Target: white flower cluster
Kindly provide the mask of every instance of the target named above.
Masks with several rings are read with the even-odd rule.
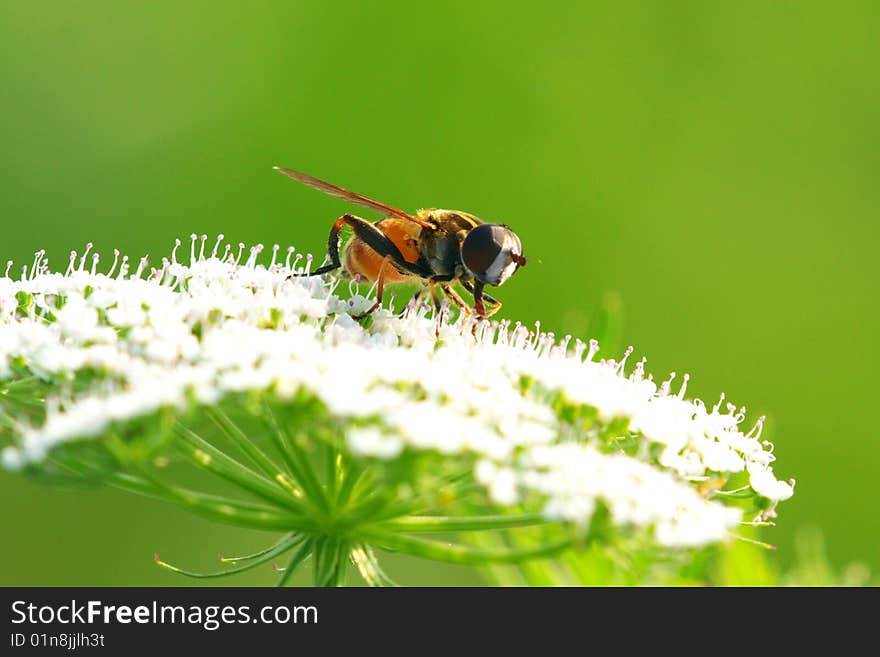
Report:
[[[11,469],[42,460],[59,442],[100,436],[113,423],[140,418],[165,407],[184,408],[194,400],[209,405],[233,392],[270,390],[287,399],[303,388],[321,400],[334,417],[360,419],[347,433],[348,449],[362,456],[390,460],[407,449],[477,457],[476,477],[497,504],[508,505],[540,495],[546,516],[586,524],[601,499],[616,524],[653,528],[656,541],[668,546],[693,546],[721,540],[741,519],[741,512],[698,493],[693,483],[714,476],[748,471],[753,490],[774,504],[792,495],[794,484],[777,480],[770,465],[774,458],[760,438],[762,420],[747,434],[739,429],[745,410],[719,404],[712,408],[670,392],[671,379],[658,386],[645,372],[643,359],[627,374],[626,359],[596,361],[597,345],[565,340],[518,325],[480,321],[461,315],[451,322],[446,308],[434,318],[427,305],[412,301],[401,314],[380,308],[367,329],[350,317],[372,304],[354,288],[348,301],[335,294],[338,279],[288,276],[312,265],[289,250],[283,262],[275,245],[269,265],[258,264],[262,246],[252,247],[244,260],[244,245],[223,247],[222,235],[207,253],[206,238],[193,236],[188,265],[177,260],[178,246],[160,268],[149,269],[145,258],[133,273],[127,260],[116,257],[108,273],[98,273],[98,255],[72,254],[66,273],[50,273],[41,252],[17,280],[0,277],[0,386],[13,375],[13,363],[21,363],[44,380],[66,380],[86,370],[102,373],[90,390],[47,400],[46,421],[36,427],[20,421],[14,446],[3,450],[3,464]],[[643,445],[638,457],[601,452],[597,428],[624,417]],[[561,398],[596,409],[596,427],[577,433],[560,418],[549,400]]]

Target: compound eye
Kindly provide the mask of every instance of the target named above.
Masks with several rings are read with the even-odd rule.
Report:
[[[472,229],[465,238],[461,248],[462,259],[465,266],[478,278],[482,278],[495,261],[502,248],[502,240],[496,238],[500,237],[501,227],[487,224],[482,224]]]
[[[461,253],[463,264],[478,280],[493,285],[500,285],[513,273],[522,257],[522,247],[519,238],[507,226],[490,224],[481,224],[470,231],[462,244]]]

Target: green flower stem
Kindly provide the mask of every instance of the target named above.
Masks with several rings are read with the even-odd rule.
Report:
[[[270,403],[265,398],[262,402],[262,419],[268,428],[270,437],[292,475],[302,484],[305,477],[301,471],[300,465],[297,460],[293,458],[295,451],[297,451],[296,446],[292,444],[286,431],[284,431],[277,419]]]
[[[431,490],[399,500],[389,501],[388,497],[382,494],[382,485],[376,483],[375,477],[371,477],[372,471],[367,468],[350,495],[355,502],[348,512],[349,517],[362,518],[368,518],[376,524],[405,516],[429,518],[433,516],[421,516],[435,508],[436,489]],[[446,531],[441,529],[431,531]]]
[[[338,486],[336,501],[336,506],[345,506],[348,502],[355,487],[366,471],[364,467],[353,460],[344,458],[340,451],[340,463],[339,472],[340,482]]]
[[[23,406],[42,411],[45,407],[45,400],[41,397],[30,394],[26,391],[18,391],[10,390],[0,393],[0,397],[7,403],[11,402],[17,406]],[[3,412],[6,416],[12,418],[13,416]]]
[[[182,505],[192,511],[208,518],[239,526],[269,530],[285,530],[296,529],[306,531],[314,529],[314,525],[304,517],[270,507],[190,490],[123,473],[115,473],[104,479],[108,484],[120,489]]]
[[[366,464],[360,463],[356,472],[356,476],[348,478],[341,489],[342,496],[351,501],[351,505],[360,505],[373,498],[381,496],[381,491],[386,490],[384,485],[380,478],[378,469],[372,464]]]
[[[381,523],[381,529],[396,532],[422,533],[472,531],[513,528],[538,525],[547,523],[547,519],[543,515],[536,513],[531,514],[451,517],[447,516],[413,516],[400,518]]]
[[[188,577],[201,579],[222,577],[247,571],[267,562],[294,547],[303,541],[303,537],[296,534],[289,534],[286,538],[281,541],[277,546],[265,552],[263,556],[243,565],[236,567],[210,573],[199,573],[182,569],[156,558],[156,563],[160,566],[174,572]]]
[[[272,545],[255,553],[234,557],[227,557],[219,554],[219,559],[221,563],[241,563],[262,557],[274,549],[289,537],[293,535],[293,531],[291,533],[282,537],[279,541]]]
[[[195,464],[233,483],[274,504],[302,513],[303,507],[293,496],[280,489],[277,484],[263,477],[218,449],[187,428],[179,427],[179,434],[185,444],[178,443],[179,448]]]
[[[307,539],[297,551],[293,555],[285,568],[281,577],[277,584],[278,587],[283,587],[298,568],[312,552],[315,546],[314,539]]]
[[[354,519],[359,522],[367,518],[375,522],[386,519],[387,518],[379,516],[380,512],[387,512],[391,504],[387,495],[382,491],[377,490],[367,494],[363,499],[354,498],[351,504],[346,510],[344,517]],[[413,507],[409,506],[404,506],[400,512],[392,512],[392,517],[413,513]],[[404,503],[397,503],[396,506]]]
[[[350,545],[342,541],[337,541],[335,548],[335,552],[332,556],[333,560],[333,569],[330,573],[330,577],[325,585],[337,587],[345,586],[347,577],[348,564],[350,560]]]
[[[559,559],[531,560],[507,566],[500,566],[500,568],[513,570],[507,575],[506,579],[520,579],[520,585],[537,586],[549,586],[572,585],[575,580],[574,575],[562,564],[562,560],[568,555],[581,553],[584,546],[579,544],[579,550],[566,550]],[[537,531],[519,532],[509,532],[503,537],[497,534],[481,533],[470,533],[465,537],[468,542],[484,548],[501,549],[511,549],[524,548],[546,539],[541,536],[541,527]],[[589,541],[589,537],[581,537],[585,545]],[[500,576],[497,569],[492,576]]]
[[[302,498],[303,494],[301,490],[297,488],[287,473],[281,471],[273,461],[249,439],[239,427],[219,408],[210,408],[206,409],[207,414],[223,433],[239,447],[267,477],[278,484],[287,492],[297,498]]]
[[[397,587],[398,585],[386,575],[380,566],[374,552],[369,546],[361,545],[357,545],[352,549],[350,557],[364,579],[370,587]]]
[[[286,430],[278,421],[269,403],[264,401],[264,418],[268,423],[271,430],[271,435],[277,447],[294,477],[303,488],[306,497],[325,513],[329,512],[330,506],[324,491],[314,472],[306,454],[301,450],[291,438]]]
[[[69,459],[60,460],[53,459],[54,464],[84,479],[97,479],[116,488],[129,492],[182,505],[193,512],[213,520],[244,527],[268,530],[313,529],[312,525],[305,518],[269,507],[246,501],[232,499],[169,485],[146,473],[141,477],[126,473],[108,473],[96,469],[90,465]]]
[[[343,471],[342,456],[338,449],[333,445],[331,441],[324,442],[325,481],[327,489],[327,497],[331,500],[335,500]]]
[[[574,544],[574,539],[566,539],[534,548],[516,549],[486,549],[457,545],[445,544],[411,536],[403,535],[377,529],[365,532],[365,538],[379,547],[393,551],[398,551],[433,560],[464,565],[478,565],[488,563],[516,563],[527,560],[554,556]]]
[[[343,586],[345,579],[345,574],[349,551],[349,547],[344,540],[331,536],[321,538],[317,542],[315,552],[315,561],[314,578],[316,586],[328,587]]]

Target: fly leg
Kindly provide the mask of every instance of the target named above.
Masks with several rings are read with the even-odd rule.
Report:
[[[375,225],[364,219],[350,214],[345,214],[335,221],[331,229],[328,241],[328,255],[330,263],[307,273],[294,273],[289,276],[316,276],[332,271],[341,267],[341,262],[339,257],[340,235],[343,225],[348,225],[354,230],[355,236],[363,242],[381,257],[389,257],[395,267],[400,271],[424,278],[430,276],[428,272],[414,263],[410,263],[405,259],[396,245]]]
[[[431,293],[434,303],[436,312],[439,312],[440,308],[440,300],[435,286],[439,284],[445,293],[448,286],[446,284],[454,279],[455,275],[443,274],[429,276],[427,282],[431,289]]]
[[[428,280],[435,309],[435,316],[436,320],[435,327],[435,337],[439,339],[441,303],[437,290],[437,284],[445,291],[448,287],[447,283],[456,277],[453,275],[442,274],[431,276]]]
[[[442,284],[441,288],[448,299],[459,308],[467,315],[469,316],[472,312],[470,307],[452,287],[448,284]]]
[[[377,295],[376,300],[372,306],[363,313],[351,316],[353,319],[358,320],[362,319],[373,313],[376,309],[380,307],[382,303],[385,280],[385,275],[386,267],[392,259],[392,256],[386,255],[383,259],[378,272],[377,281]]]
[[[481,281],[476,281],[472,284],[466,281],[462,281],[462,285],[474,296],[474,307],[479,317],[484,318],[492,317],[500,308],[502,303],[493,297],[484,293],[484,285]],[[493,306],[487,311],[484,304],[484,300]]]

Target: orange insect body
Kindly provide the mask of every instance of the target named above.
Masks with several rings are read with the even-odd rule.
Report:
[[[380,221],[376,225],[398,248],[406,261],[413,263],[417,262],[420,256],[418,242],[422,229],[418,224],[395,217],[389,217]],[[370,281],[375,281],[378,277],[383,258],[357,237],[353,237],[346,245],[344,255],[345,269],[352,275],[358,274],[363,278]],[[400,283],[412,280],[412,276],[402,273],[393,267],[385,267],[384,277],[387,284]]]

